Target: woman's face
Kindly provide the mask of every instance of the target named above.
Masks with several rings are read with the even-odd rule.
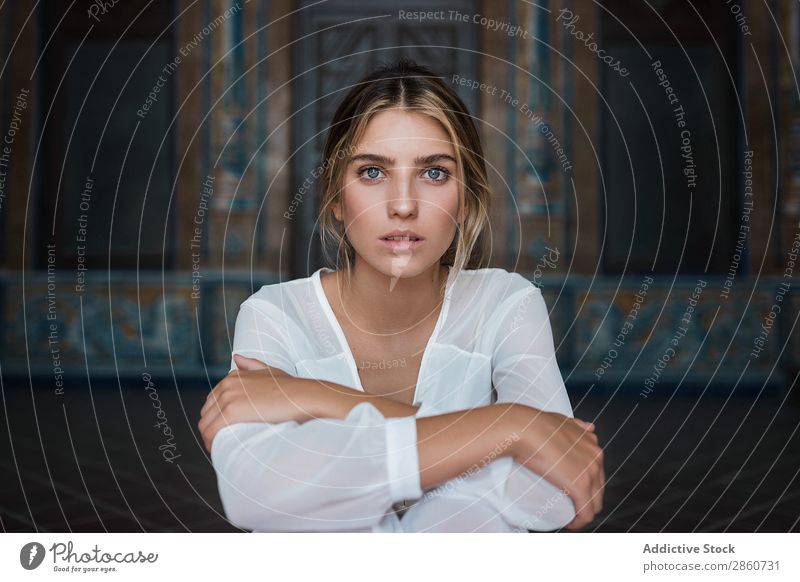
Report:
[[[423,114],[391,109],[376,114],[369,122],[361,142],[357,144],[346,168],[341,203],[332,206],[337,219],[344,222],[346,235],[358,255],[357,260],[364,260],[373,268],[392,277],[413,277],[436,265],[451,243],[456,232],[459,191],[454,147],[443,127],[435,120]],[[421,240],[384,240],[392,231],[410,231]]]

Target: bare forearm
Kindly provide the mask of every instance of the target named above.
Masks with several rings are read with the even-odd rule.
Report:
[[[422,490],[427,490],[468,471],[472,468],[476,470],[492,460],[505,456],[512,456],[514,443],[520,438],[512,428],[514,419],[518,418],[512,404],[496,404],[482,407],[417,419],[417,437],[421,484]],[[362,402],[370,402],[386,417],[415,416],[417,407],[366,393],[333,383],[304,379],[296,379],[301,394],[306,398],[305,407],[312,418],[345,418],[352,408]]]
[[[427,490],[462,474],[480,469],[484,465],[498,458],[514,455],[515,445],[520,438],[513,427],[516,416],[512,404],[495,404],[456,412],[422,418],[417,420],[417,437],[420,471],[421,489]]]
[[[363,402],[368,402],[375,406],[385,418],[391,417],[414,416],[418,410],[417,406],[401,403],[387,398],[369,394],[334,383],[314,379],[294,378],[292,381],[297,383],[298,394],[302,394],[304,405],[309,418],[325,418],[344,419],[354,407]]]

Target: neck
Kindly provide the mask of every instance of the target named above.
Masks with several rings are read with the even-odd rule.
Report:
[[[413,277],[402,277],[388,276],[357,259],[352,271],[350,286],[344,287],[344,278],[339,280],[339,291],[345,307],[368,332],[392,334],[409,330],[438,313],[443,300],[443,293],[449,269],[438,264]]]

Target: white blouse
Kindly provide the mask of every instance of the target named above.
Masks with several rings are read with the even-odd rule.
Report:
[[[374,405],[364,401],[353,408],[345,419],[314,419],[301,424],[293,421],[276,424],[249,422],[226,426],[218,432],[212,444],[211,456],[225,513],[234,525],[255,531],[446,532],[503,532],[557,529],[575,518],[573,502],[560,489],[507,456],[498,458],[499,448],[480,465],[426,492],[420,488],[416,419],[501,402],[514,402],[572,417],[570,402],[556,360],[547,309],[540,290],[522,276],[497,267],[449,273],[438,319],[423,355],[413,402],[420,406],[416,416],[385,418]],[[334,382],[364,392],[354,358],[322,287],[319,274],[332,271],[324,266],[309,277],[265,286],[242,303],[236,322],[232,352],[256,359],[296,376]]]

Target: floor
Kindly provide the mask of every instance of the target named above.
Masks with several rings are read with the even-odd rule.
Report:
[[[171,381],[155,380],[148,391],[144,382],[67,387],[62,395],[32,391],[26,384],[2,385],[3,413],[0,417],[0,529],[7,532],[176,532],[226,532],[239,530],[226,521],[217,492],[215,475],[196,432],[196,422],[207,388],[196,382],[175,390]],[[590,394],[572,397],[577,417],[594,420],[606,454],[607,483],[604,510],[585,531],[614,532],[783,532],[800,532],[800,406],[777,398],[689,397],[657,400],[631,395]],[[174,438],[167,439],[163,430],[168,427]]]

